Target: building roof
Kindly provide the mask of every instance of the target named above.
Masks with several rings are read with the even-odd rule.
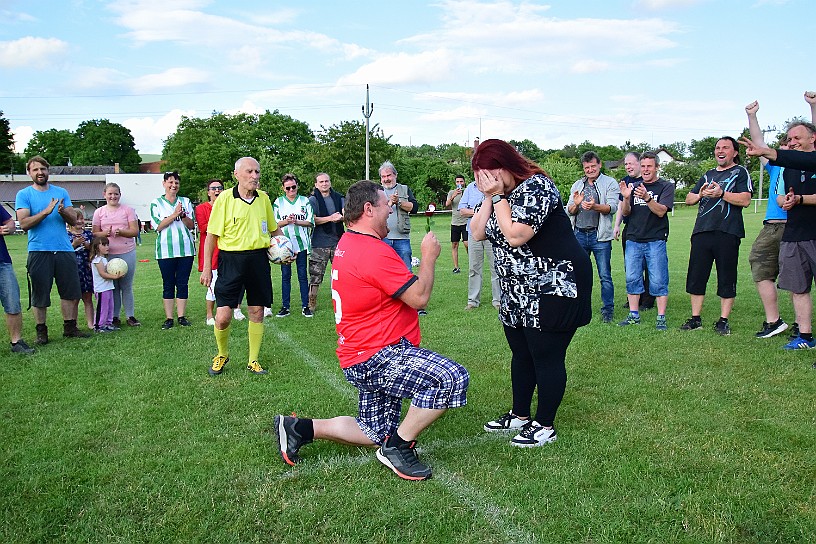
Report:
[[[49,173],[51,176],[58,175],[97,175],[114,174],[116,166],[49,166]]]
[[[63,188],[67,190],[72,201],[99,201],[104,200],[104,193],[105,181],[76,181],[72,182],[51,183],[54,185]],[[31,181],[21,182],[13,181],[15,182],[8,182],[0,183],[0,202],[5,202],[14,203],[16,198],[16,194],[22,189],[31,185]]]

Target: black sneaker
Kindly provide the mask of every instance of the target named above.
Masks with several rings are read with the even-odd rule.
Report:
[[[300,447],[310,442],[305,440],[295,429],[298,418],[289,416],[277,415],[274,418],[274,431],[278,439],[280,455],[284,462],[292,466],[301,461],[298,454]]]
[[[419,309],[417,312],[418,316],[427,316],[428,314],[427,310],[425,309]]]
[[[174,326],[174,322],[172,318],[167,318],[164,322],[161,327],[162,330],[166,330],[170,329]]]
[[[798,323],[794,322],[792,325],[791,329],[791,333],[789,337],[789,340],[794,340],[794,339],[799,337],[800,334],[799,327]]]
[[[416,481],[429,479],[432,474],[430,467],[420,462],[416,453],[415,447],[416,441],[407,442],[399,446],[390,447],[387,445],[390,437],[386,437],[385,441],[376,453],[377,458],[386,466],[388,467],[398,476],[403,479]]]
[[[490,421],[483,425],[483,429],[488,432],[500,432],[511,431],[520,429],[526,425],[528,421],[527,419],[520,419],[511,411],[500,416],[494,420]]]
[[[702,320],[698,317],[692,317],[687,320],[684,324],[680,326],[679,330],[684,331],[689,331],[702,329]]]
[[[731,329],[728,321],[721,319],[714,323],[714,329],[719,335],[724,336],[729,336],[731,333]]]
[[[16,353],[28,354],[32,354],[36,351],[27,345],[27,344],[24,340],[20,339],[17,343],[11,343],[11,352]]]
[[[542,446],[548,443],[556,441],[557,435],[555,428],[546,429],[535,421],[530,421],[523,427],[522,431],[511,440],[511,445],[518,447],[526,448]]]
[[[310,318],[314,316],[314,315],[311,309],[307,306],[307,307],[302,308],[302,315],[305,317]]]
[[[601,314],[602,322],[605,323],[611,323],[613,320],[613,312],[611,311],[602,311]]]
[[[780,318],[774,323],[763,322],[762,330],[758,331],[755,335],[756,338],[769,338],[781,333],[788,329],[788,325]]]
[[[114,317],[112,320],[112,325],[119,327],[121,326],[121,321],[119,317]]]
[[[283,307],[281,307],[281,308],[277,314],[275,314],[276,319],[277,318],[283,318],[289,316],[290,314],[289,308]]]
[[[191,326],[191,325],[190,321],[184,316],[179,316],[178,319],[178,324],[181,326],[186,326],[184,327]]]
[[[461,272],[460,268],[457,267],[453,269],[452,273],[455,274],[460,274]]]

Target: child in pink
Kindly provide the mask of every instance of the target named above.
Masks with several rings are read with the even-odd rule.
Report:
[[[111,274],[107,272],[107,256],[109,252],[109,239],[105,236],[94,237],[89,251],[92,267],[94,290],[96,301],[96,309],[94,330],[101,333],[111,332],[120,329],[112,325],[113,317],[113,295],[114,285],[113,280],[118,279],[123,273]]]

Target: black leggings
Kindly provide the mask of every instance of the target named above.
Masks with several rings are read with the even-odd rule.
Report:
[[[513,413],[518,416],[529,416],[531,412],[531,404],[534,391],[538,386],[538,403],[534,420],[544,426],[552,426],[565,391],[567,379],[565,364],[566,351],[576,330],[561,332],[542,331],[530,328],[515,328],[504,326],[505,335],[512,353],[511,372],[513,399]]]

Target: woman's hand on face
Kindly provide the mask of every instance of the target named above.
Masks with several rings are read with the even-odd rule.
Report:
[[[504,189],[503,184],[497,175],[485,170],[479,170],[476,176],[476,181],[477,187],[484,195],[489,196],[497,194],[504,194]]]

